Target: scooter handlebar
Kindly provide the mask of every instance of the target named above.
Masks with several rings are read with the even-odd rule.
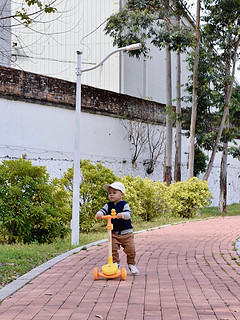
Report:
[[[119,218],[116,216],[108,215],[104,215],[100,218],[103,219],[108,219],[106,220],[111,221],[111,219]],[[97,219],[97,216],[95,216],[95,219]]]
[[[116,216],[108,215],[104,215],[100,218],[103,219],[107,219],[107,228],[108,230],[112,230],[113,228],[113,224],[111,223],[111,219],[119,218]],[[97,219],[96,217],[95,215],[95,219]]]
[[[116,216],[108,215],[104,215],[100,218],[105,219],[114,219],[119,217]]]

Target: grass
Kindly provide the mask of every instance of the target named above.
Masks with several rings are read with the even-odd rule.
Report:
[[[10,245],[0,245],[0,288],[6,285],[37,266],[61,254],[74,248],[71,244],[70,235],[67,238],[58,240],[51,244],[36,244],[36,243],[25,245],[18,244]],[[133,221],[134,231],[139,231],[163,225],[189,221],[188,219],[184,219],[168,217],[162,217],[150,222],[143,222]],[[107,237],[107,232],[105,228],[100,227],[96,223],[96,229],[92,232],[88,234],[80,234],[79,247]],[[199,219],[206,219],[210,217],[216,217],[221,216],[216,207],[210,207],[203,210],[201,216],[197,216],[190,221],[193,221]],[[234,204],[227,207],[227,211],[226,216],[240,215],[240,204]]]
[[[0,245],[0,289],[4,286],[41,264],[55,257],[76,247],[71,245],[71,240],[70,235],[64,239],[58,239],[57,241],[50,244],[39,244],[35,243],[31,244],[26,244]],[[102,239],[106,237],[106,233],[102,232],[91,234],[81,234],[80,237],[79,246],[80,246]]]

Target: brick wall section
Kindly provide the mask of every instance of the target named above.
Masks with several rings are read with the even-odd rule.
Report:
[[[8,68],[0,66],[0,94],[1,96],[9,99],[20,100],[53,105],[62,105],[73,108],[75,99],[75,83],[70,82],[27,72],[11,68]]]
[[[0,97],[8,99],[18,100],[74,109],[75,105],[76,83],[32,73],[10,68],[0,66]],[[84,85],[82,85],[82,111],[91,113],[95,113],[110,116],[121,117],[131,119],[137,119],[148,122],[162,124],[164,123],[164,114],[165,106],[162,104],[147,100],[141,99],[126,95],[100,89]]]

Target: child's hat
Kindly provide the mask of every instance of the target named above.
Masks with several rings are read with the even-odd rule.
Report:
[[[120,182],[115,182],[109,185],[109,184],[104,185],[103,188],[105,190],[109,190],[109,187],[111,187],[117,190],[120,190],[124,195],[125,193],[125,189],[124,185]]]

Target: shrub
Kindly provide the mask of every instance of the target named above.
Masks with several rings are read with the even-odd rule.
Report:
[[[102,164],[92,165],[88,159],[80,162],[82,174],[82,182],[80,188],[80,230],[86,232],[92,230],[95,225],[95,215],[100,208],[108,201],[107,192],[103,190],[103,185],[109,183],[116,181],[120,181],[125,185],[126,193],[123,199],[128,202],[131,210],[133,221],[141,219],[145,221],[149,221],[161,215],[169,214],[186,218],[191,218],[202,208],[210,203],[211,195],[206,181],[200,181],[196,178],[192,178],[186,182],[177,182],[167,187],[165,183],[151,181],[147,178],[143,179],[138,176],[135,178],[129,175],[125,176],[121,179],[115,175],[110,169],[106,169]],[[61,181],[65,188],[72,194],[73,170],[71,167],[65,174]]]
[[[168,206],[169,204],[169,209],[172,215],[177,216],[184,218],[191,218],[197,214],[202,208],[207,206],[211,203],[212,195],[209,190],[208,186],[207,181],[199,180],[195,177],[194,177],[186,181],[172,183],[169,187],[169,199]]]
[[[136,220],[142,217],[143,213],[143,209],[141,205],[141,197],[140,199],[141,194],[141,190],[140,183],[142,179],[139,177],[135,178],[129,175],[127,175],[122,178],[121,182],[124,184],[125,188],[125,195],[123,199],[124,200],[128,202],[130,207],[132,220]]]
[[[109,184],[115,181],[119,181],[121,179],[113,174],[112,170],[105,168],[102,164],[98,163],[95,167],[95,165],[91,164],[89,160],[81,160],[80,164],[82,176],[82,181],[80,187],[80,230],[85,232],[89,232],[92,227],[95,223],[95,215],[108,200],[107,193],[103,188],[103,184]],[[65,174],[61,180],[66,189],[72,193],[73,185],[73,168],[70,168]]]
[[[145,221],[150,221],[162,215],[169,215],[178,216],[184,218],[191,218],[197,214],[202,208],[210,204],[212,196],[206,181],[200,181],[196,178],[189,179],[188,181],[178,182],[173,183],[168,187],[166,184],[159,181],[155,182],[148,179],[141,179],[139,176],[135,178],[126,175],[122,180],[126,188],[126,196],[123,198],[129,203],[131,210],[133,219],[140,218]]]
[[[56,188],[55,184],[49,181],[49,176],[46,171],[46,168],[42,166],[33,166],[31,162],[22,158],[18,160],[3,161],[0,167],[0,221],[1,229],[4,230],[4,238],[0,241],[11,243],[19,242],[24,243],[29,243],[35,241],[41,243],[46,242],[50,242],[57,237],[65,235],[69,229],[65,225],[69,223],[70,215],[70,211],[68,206],[64,205],[67,195],[65,191]]]
[[[130,176],[125,176],[121,181],[125,184],[126,190],[126,195],[124,198],[129,204],[132,214],[133,220],[135,217],[139,217],[145,221],[149,221],[158,216],[164,213],[165,207],[163,199],[165,199],[166,189],[166,183],[155,182],[147,178],[143,179],[138,176],[134,178]]]
[[[146,178],[142,180],[141,187],[142,191],[141,204],[143,209],[142,218],[146,221],[150,221],[161,214],[162,213],[161,200],[162,196],[161,194],[163,190],[162,191],[162,186],[164,186],[164,184],[160,183],[161,182],[157,183]]]

